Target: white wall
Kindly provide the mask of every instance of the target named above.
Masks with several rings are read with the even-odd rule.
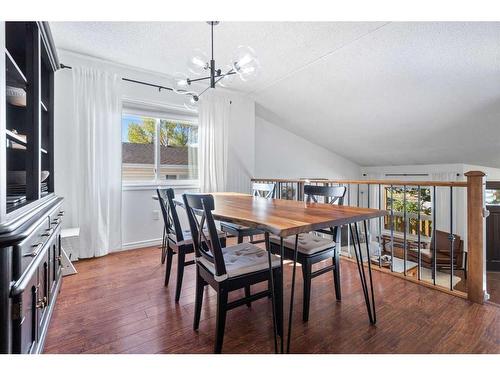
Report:
[[[471,171],[482,171],[487,174],[486,175],[486,180],[500,180],[500,168],[496,168],[488,167],[473,165],[465,164],[464,167],[464,172]]]
[[[232,95],[232,99],[229,130],[228,151],[227,191],[249,192],[251,184],[250,180],[255,174],[255,105],[253,101],[241,96]]]
[[[256,117],[255,122],[255,178],[299,178],[303,177],[314,178],[360,178],[360,167],[356,164],[318,145],[308,141],[260,117]]]
[[[55,193],[66,198],[65,209],[65,227],[78,227],[77,214],[75,210],[77,197],[71,194],[70,182],[78,172],[75,168],[75,161],[73,157],[74,140],[73,113],[73,86],[71,70],[61,70],[56,73],[55,84]],[[255,135],[255,113],[253,101],[236,94],[227,93],[232,102],[230,127],[229,169],[229,189],[236,191],[247,191],[255,171],[254,141]],[[157,201],[153,201],[152,196],[155,192],[156,186],[124,186],[122,193],[122,248],[127,249],[153,245],[160,242],[163,224]],[[169,86],[169,77],[65,51],[58,51],[61,63],[71,66],[87,66],[113,72],[123,77]],[[126,101],[141,102],[176,109],[182,108],[183,100],[181,96],[165,91],[159,92],[157,89],[122,81],[122,96]],[[179,195],[186,191],[197,190],[198,186],[197,183],[188,185],[184,184],[176,187],[176,194]]]

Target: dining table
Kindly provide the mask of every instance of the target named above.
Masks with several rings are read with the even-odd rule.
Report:
[[[298,241],[299,234],[328,228],[348,226],[351,241],[354,251],[358,272],[370,323],[375,325],[376,319],[375,300],[370,257],[369,220],[387,215],[386,211],[382,210],[333,204],[255,197],[249,194],[230,192],[218,192],[212,193],[215,203],[215,207],[212,213],[215,220],[229,222],[262,230],[265,234],[265,241],[269,256],[269,269],[271,277],[271,291],[274,282],[271,270],[270,242],[269,238],[270,234],[280,237],[280,247],[281,287],[284,288],[283,277],[284,239],[290,236],[295,236],[295,243],[289,306],[288,325],[285,350],[285,336],[283,328],[283,319],[279,320],[281,334],[278,352],[277,326],[276,313],[280,308],[280,316],[283,316],[284,304],[284,298],[281,299],[281,306],[275,306],[273,296],[273,319],[275,352],[289,353],[292,330],[293,304],[294,299]],[[363,261],[362,242],[366,245],[367,262]],[[334,242],[340,245],[340,229]],[[176,198],[175,203],[180,206],[184,206],[182,200]],[[363,230],[358,229],[362,222]],[[157,195],[152,198],[158,199]]]

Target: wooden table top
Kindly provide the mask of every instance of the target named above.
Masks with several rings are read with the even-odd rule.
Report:
[[[235,193],[213,193],[215,201],[215,208],[213,215],[215,219],[252,227],[264,230],[276,235],[284,237],[297,234],[361,221],[386,215],[387,211],[349,206],[341,206],[319,203],[308,203],[300,201],[260,198],[245,194]]]

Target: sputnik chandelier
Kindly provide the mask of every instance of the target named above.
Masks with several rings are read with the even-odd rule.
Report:
[[[187,74],[181,73],[174,74],[173,91],[178,94],[185,95],[186,99],[184,105],[188,110],[196,110],[197,103],[201,95],[211,88],[213,89],[218,85],[224,87],[228,86],[236,75],[243,81],[249,81],[255,77],[259,68],[259,63],[252,48],[247,46],[237,46],[231,62],[223,69],[217,67],[214,57],[214,39],[213,35],[214,27],[220,23],[217,21],[208,21],[211,29],[211,57],[209,58],[206,53],[199,49],[195,50],[194,54],[189,60],[187,66],[189,72],[196,77],[190,78]],[[209,86],[201,92],[197,93],[191,88],[192,83],[209,80]]]

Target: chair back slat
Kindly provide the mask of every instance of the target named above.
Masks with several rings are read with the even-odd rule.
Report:
[[[343,205],[344,198],[346,191],[346,187],[340,186],[326,186],[308,185],[304,185],[304,194],[306,197],[306,202],[309,203],[311,202],[318,203],[317,197],[319,196],[324,198],[327,203],[334,204]]]
[[[212,215],[212,211],[215,207],[213,196],[209,194],[183,194],[183,199],[187,214],[194,245],[196,257],[202,257],[214,264],[215,272],[216,276],[221,276],[226,275],[226,270],[220,241],[214,219]],[[208,233],[208,238],[206,237],[204,229],[205,223]]]
[[[276,184],[274,183],[253,183],[252,186],[252,192],[254,197],[262,197],[268,199],[270,199],[274,197]]]
[[[164,222],[167,232],[167,236],[171,235],[175,236],[175,242],[182,242],[184,239],[182,229],[174,200],[175,196],[174,190],[171,188],[166,189],[157,189],[157,193],[160,204],[161,209]]]
[[[306,202],[309,203],[313,202],[318,203],[317,197],[323,197],[326,203],[332,204],[343,205],[344,199],[346,192],[346,187],[338,186],[326,186],[308,185],[304,185],[304,194],[306,197]],[[323,230],[317,231],[322,233],[332,235],[335,242],[336,240],[338,231],[338,227],[334,227],[329,229],[329,231]]]

